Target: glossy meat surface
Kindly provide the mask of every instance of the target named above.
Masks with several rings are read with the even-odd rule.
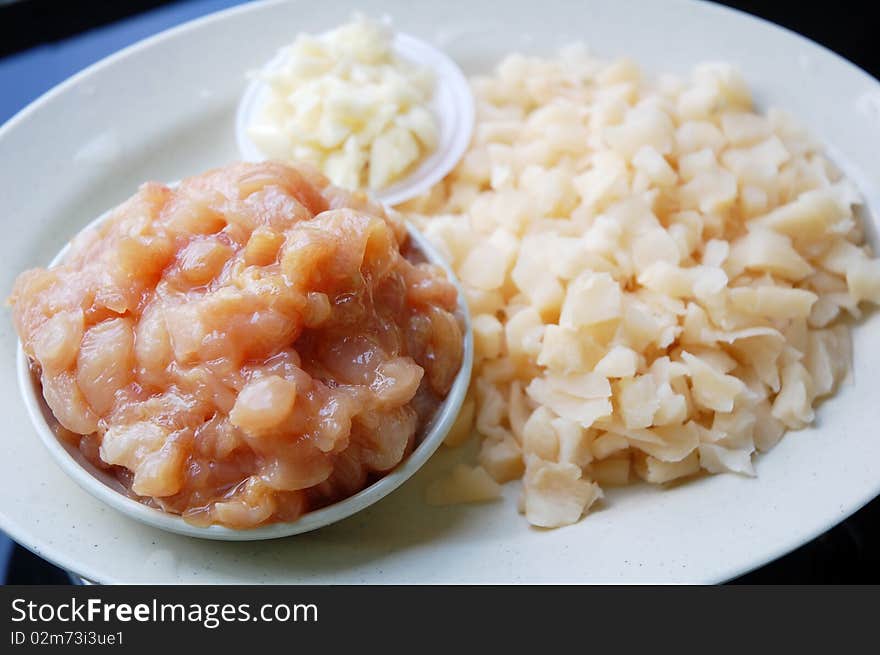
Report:
[[[400,463],[413,449],[420,428],[449,390],[462,360],[462,332],[455,315],[456,291],[437,268],[418,262],[420,253],[408,246],[405,225],[363,196],[336,189],[315,172],[274,163],[234,165],[185,180],[175,189],[148,182],[96,229],[77,235],[62,266],[26,271],[19,276],[10,299],[16,327],[33,368],[40,376],[44,397],[67,437],[78,440],[80,449],[97,465],[111,469],[135,497],[201,525],[214,523],[244,529],[271,522],[294,520],[305,512],[353,494]]]

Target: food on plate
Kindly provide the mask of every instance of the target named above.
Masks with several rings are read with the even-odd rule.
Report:
[[[430,69],[407,62],[395,54],[392,30],[385,24],[357,17],[352,22],[320,35],[300,34],[291,45],[283,49],[270,67],[259,74],[270,92],[247,128],[249,138],[266,156],[281,160],[309,162],[320,169],[334,184],[349,189],[383,189],[401,178],[436,148],[438,139],[438,123],[430,107],[435,77]]]
[[[501,488],[498,482],[481,466],[468,466],[464,464],[460,464],[452,469],[449,476],[431,481],[426,490],[426,499],[429,504],[440,505],[469,502],[479,502],[493,500],[501,496]]]
[[[149,182],[98,225],[77,235],[60,266],[21,273],[11,296],[15,325],[46,402],[61,427],[60,436],[76,444],[92,463],[115,474],[135,498],[199,525],[218,524],[238,529],[296,519],[304,513],[352,495],[399,464],[413,449],[422,428],[449,391],[461,364],[463,343],[455,287],[409,243],[403,222],[362,195],[338,189],[310,168],[265,163],[232,165],[184,180],[176,189]]]
[[[880,264],[864,241],[856,190],[823,155],[818,144],[783,111],[757,112],[744,79],[729,64],[700,64],[687,78],[646,76],[631,60],[603,62],[574,45],[552,59],[509,55],[491,76],[473,79],[478,114],[471,148],[455,170],[429,193],[402,206],[447,257],[464,286],[473,320],[476,358],[471,394],[449,440],[460,444],[474,428],[480,437],[479,465],[498,482],[523,478],[522,510],[531,524],[550,528],[575,523],[603,493],[601,489],[638,479],[660,484],[706,472],[754,475],[753,454],[772,448],[787,430],[805,428],[815,420],[814,404],[833,393],[849,374],[851,340],[845,317],[859,317],[865,305],[880,303]],[[433,502],[448,488],[435,487]]]

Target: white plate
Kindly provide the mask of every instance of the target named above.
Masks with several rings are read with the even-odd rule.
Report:
[[[430,110],[438,121],[438,143],[434,151],[412,172],[391,186],[373,192],[374,197],[389,206],[394,206],[421,195],[446,176],[455,166],[469,145],[475,118],[474,100],[467,80],[459,67],[441,50],[410,35],[397,32],[394,36],[394,50],[402,60],[433,70],[435,77],[435,90],[430,102]],[[261,161],[267,158],[248,135],[248,128],[255,114],[263,107],[271,92],[267,84],[257,77],[249,83],[241,99],[236,116],[236,139],[241,157],[247,161]],[[278,52],[274,58],[264,65],[263,70],[270,72],[276,70],[284,60],[284,52]]]
[[[0,525],[15,539],[52,561],[100,582],[299,582],[303,583],[560,582],[709,582],[733,577],[787,552],[834,525],[880,492],[880,405],[874,383],[880,364],[880,314],[875,313],[855,331],[855,383],[821,406],[816,428],[787,435],[775,450],[757,460],[758,479],[718,475],[666,490],[638,487],[611,492],[605,506],[575,526],[554,531],[531,530],[515,512],[516,485],[509,485],[507,502],[449,508],[428,508],[420,500],[426,483],[467,452],[441,451],[408,483],[376,505],[343,522],[306,535],[260,543],[208,543],[152,529],[125,518],[79,489],[52,461],[31,427],[16,388],[14,358],[16,341],[8,317],[0,323],[0,352],[6,365],[0,378],[0,401],[7,429],[0,442]],[[143,179],[174,179],[235,159],[234,114],[246,71],[261,65],[295,30],[320,31],[346,20],[355,8],[373,16],[392,15],[397,27],[443,47],[468,73],[485,70],[511,49],[546,52],[580,37],[605,56],[630,55],[653,69],[684,72],[701,59],[726,59],[741,66],[761,106],[776,105],[791,110],[831,149],[830,153],[860,187],[874,213],[880,205],[880,114],[880,85],[862,71],[807,40],[753,18],[708,3],[641,0],[506,2],[458,0],[430,3],[354,0],[349,2],[249,4],[170,31],[106,60],[55,89],[0,130],[0,193],[7,236],[0,245],[0,288],[9,290],[16,272],[50,259],[66,239],[106,207],[125,199]]]

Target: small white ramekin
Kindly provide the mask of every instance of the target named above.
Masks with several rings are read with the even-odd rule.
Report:
[[[370,190],[371,195],[388,206],[395,206],[427,191],[454,168],[469,145],[475,121],[475,108],[473,96],[466,78],[457,64],[445,53],[423,41],[407,34],[397,33],[394,37],[393,48],[402,59],[431,69],[436,75],[435,90],[430,107],[439,124],[438,147],[408,175],[389,187],[378,190]],[[238,107],[235,126],[238,149],[243,160],[254,162],[261,161],[267,158],[248,136],[247,128],[270,92],[268,86],[256,77],[248,85]],[[284,52],[280,52],[265,65],[263,70],[270,71],[279,66]]]
[[[440,405],[431,421],[423,430],[423,438],[411,454],[398,466],[379,480],[354,495],[324,508],[307,513],[294,522],[277,523],[246,530],[238,530],[216,525],[200,527],[187,523],[182,517],[147,506],[125,495],[123,487],[116,479],[88,462],[76,446],[60,440],[52,429],[54,418],[43,398],[39,382],[31,373],[27,358],[19,342],[17,357],[17,375],[23,399],[32,422],[40,438],[58,465],[88,493],[127,516],[150,526],[183,535],[215,540],[242,541],[273,539],[311,531],[342,520],[375,503],[393,491],[418,471],[440,445],[451,428],[461,408],[469,385],[473,360],[473,341],[470,317],[461,287],[449,266],[438,252],[418,230],[409,225],[409,235],[430,262],[441,266],[458,290],[459,308],[464,320],[464,352],[461,368],[448,395]],[[49,265],[54,266],[64,258],[69,246],[65,246]],[[106,218],[106,213],[91,223],[86,229],[93,227]]]

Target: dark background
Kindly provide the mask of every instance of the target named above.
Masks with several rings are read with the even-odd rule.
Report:
[[[41,94],[84,67],[129,44],[184,21],[240,3],[239,0],[0,0],[0,124]],[[796,551],[734,581],[737,583],[880,583],[880,499],[876,499],[852,517]],[[880,57],[875,0],[868,2],[845,1],[829,2],[766,0],[720,2],[766,19],[800,33],[841,54],[876,77],[880,77]],[[0,532],[0,582],[24,584],[68,583],[66,574],[9,541]]]

